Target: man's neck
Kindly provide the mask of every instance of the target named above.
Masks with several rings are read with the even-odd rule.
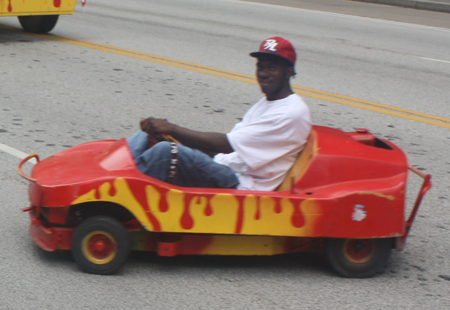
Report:
[[[292,90],[290,89],[286,91],[279,94],[272,96],[268,96],[266,93],[266,99],[269,101],[274,101],[284,99],[293,94],[294,94]]]

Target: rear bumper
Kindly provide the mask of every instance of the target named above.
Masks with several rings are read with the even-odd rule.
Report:
[[[424,196],[432,186],[431,179],[431,175],[429,174],[426,175],[416,168],[412,166],[408,166],[408,169],[423,179],[423,182],[418,194],[415,202],[409,217],[405,223],[405,230],[404,235],[396,239],[396,243],[395,248],[400,251],[404,249],[406,244],[406,240],[413,223],[418,210]]]
[[[59,249],[67,250],[71,248],[71,241],[74,230],[70,228],[52,227],[46,227],[46,225],[40,221],[34,218],[34,212],[30,212],[30,217],[31,221],[30,226],[30,234],[34,242],[40,247],[44,250],[52,252]]]

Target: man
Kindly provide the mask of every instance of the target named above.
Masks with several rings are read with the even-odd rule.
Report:
[[[200,132],[187,129],[171,123],[163,119],[149,118],[140,121],[141,130],[127,140],[138,168],[142,172],[157,179],[181,186],[231,188],[270,191],[275,189],[283,180],[287,172],[306,142],[310,132],[311,124],[309,109],[299,96],[293,93],[290,84],[290,78],[295,75],[294,67],[296,59],[296,53],[290,42],[280,37],[274,37],[263,41],[258,52],[252,52],[251,56],[257,58],[256,74],[261,90],[265,95],[245,114],[241,123],[236,124],[230,133]],[[166,136],[170,135],[182,144],[160,142],[149,148],[149,136]]]

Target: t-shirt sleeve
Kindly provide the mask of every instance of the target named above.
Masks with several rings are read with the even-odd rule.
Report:
[[[266,165],[275,159],[290,153],[301,150],[308,137],[310,129],[310,120],[302,115],[286,113],[281,113],[277,114],[271,114],[266,117],[261,117],[257,120],[243,126],[236,126],[232,131],[226,135],[232,147],[243,160],[249,166],[253,169],[258,169]]]

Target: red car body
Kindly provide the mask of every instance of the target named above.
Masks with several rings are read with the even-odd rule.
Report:
[[[121,223],[132,237],[131,249],[156,251],[159,255],[172,256],[180,254],[253,255],[266,255],[315,250],[327,250],[329,257],[339,252],[340,258],[351,265],[338,267],[329,259],[337,271],[345,276],[371,276],[379,270],[384,262],[377,262],[376,267],[363,267],[375,259],[377,249],[386,248],[385,261],[391,248],[403,249],[410,228],[423,196],[431,186],[431,177],[408,165],[406,157],[402,150],[389,141],[376,138],[366,130],[348,132],[314,125],[309,140],[278,190],[270,192],[220,189],[178,187],[146,176],[137,170],[125,139],[90,142],[71,148],[38,162],[29,177],[22,172],[22,165],[35,155],[30,155],[19,164],[19,173],[30,181],[29,194],[31,206],[24,211],[30,211],[31,221],[30,231],[33,239],[43,250],[74,249],[74,233],[85,219],[98,216],[108,216]],[[106,233],[104,237],[81,237],[80,250],[94,268],[82,268],[93,273],[111,273],[96,270],[95,266],[112,264],[108,259],[102,262],[104,252],[118,251],[113,237]],[[408,171],[412,171],[424,179],[410,216],[405,221],[405,202]],[[351,268],[350,273],[339,269]]]

